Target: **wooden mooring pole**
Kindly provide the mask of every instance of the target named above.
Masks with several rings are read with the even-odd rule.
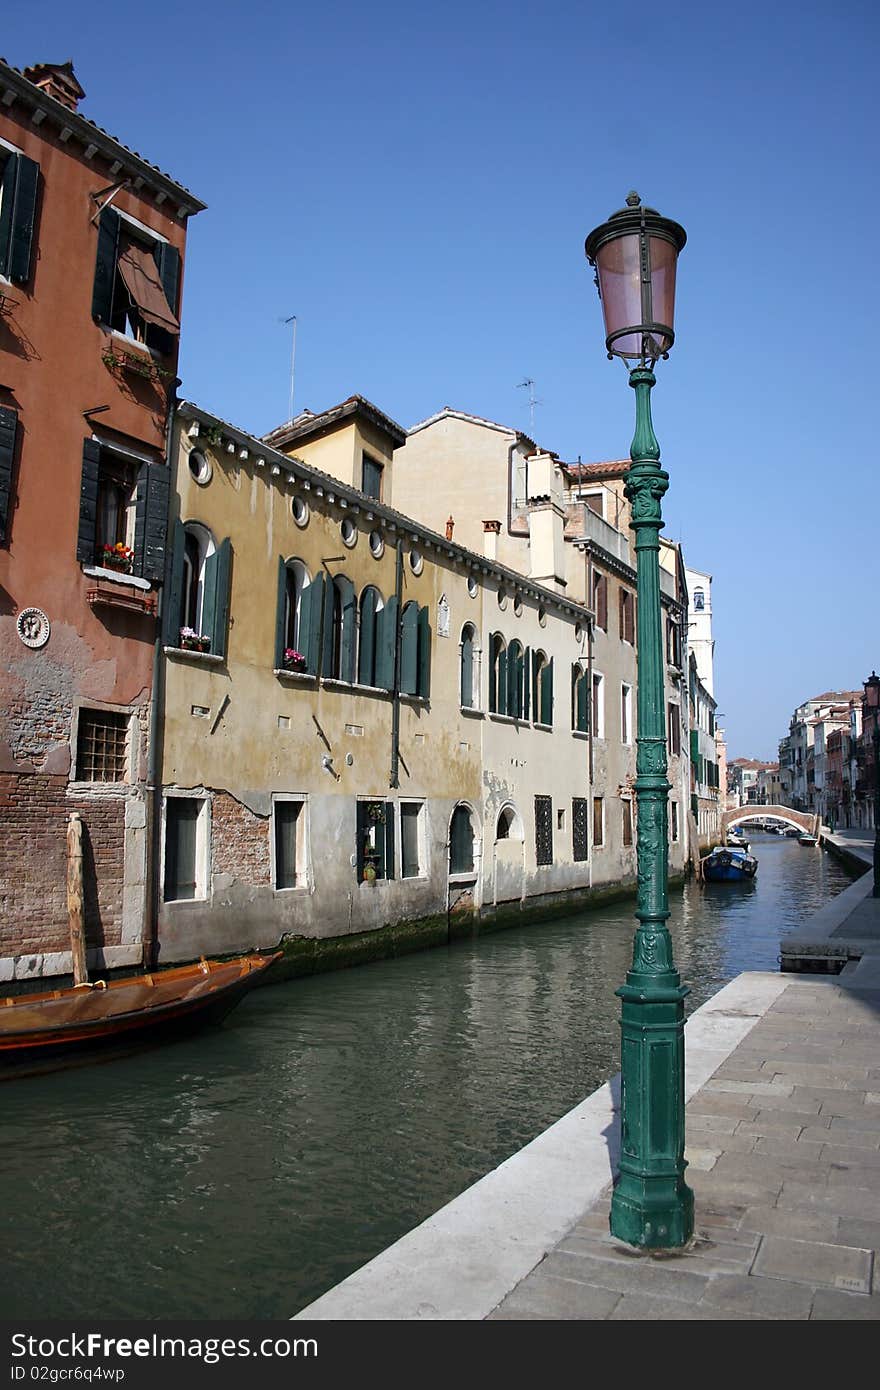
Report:
[[[79,813],[74,811],[70,815],[67,830],[67,899],[74,985],[88,983],[84,927],[82,841],[82,821]]]

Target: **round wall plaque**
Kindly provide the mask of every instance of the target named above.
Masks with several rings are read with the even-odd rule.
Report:
[[[19,637],[23,644],[31,648],[39,648],[45,645],[50,635],[50,624],[47,615],[40,609],[33,607],[21,609],[16,621],[16,629]]]

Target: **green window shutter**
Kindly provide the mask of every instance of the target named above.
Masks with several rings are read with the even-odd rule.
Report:
[[[699,756],[699,737],[697,728],[690,731],[690,745],[691,761],[697,764]]]
[[[528,721],[531,717],[532,702],[531,679],[533,656],[531,649],[526,647],[523,655],[520,679],[519,683],[522,694],[522,708],[523,718]]]
[[[588,680],[586,672],[581,671],[578,687],[577,699],[578,703],[577,709],[578,721],[577,726],[579,730],[585,733],[589,732],[589,722],[590,708]]]
[[[473,688],[473,637],[471,629],[466,629],[462,638],[460,664],[460,703],[463,708],[470,708],[474,705]]]
[[[512,717],[518,717],[520,712],[517,685],[517,675],[521,662],[521,650],[518,643],[512,642],[507,650],[506,693],[505,709],[507,714]]]
[[[393,689],[399,604],[396,596],[391,596],[377,615],[376,626],[376,658],[375,677],[377,686],[389,690]]]
[[[376,674],[377,606],[377,592],[369,587],[362,595],[360,607],[360,625],[358,659],[358,681],[362,684],[372,686],[377,685]]]
[[[171,541],[172,555],[169,582],[163,594],[163,644],[172,647],[178,647],[180,643],[181,611],[182,600],[185,548],[185,531],[182,523],[178,519],[173,524]]]
[[[274,664],[275,669],[281,668],[283,663],[283,656],[287,643],[287,586],[288,572],[284,557],[279,557],[278,568]]]
[[[495,642],[496,634],[491,634],[489,640],[490,666],[488,700],[490,713],[498,712],[498,701],[497,697],[499,688],[498,679],[499,675],[498,668],[498,659],[495,652]]]
[[[120,218],[114,209],[108,207],[103,210],[99,219],[95,277],[93,289],[92,316],[99,322],[109,324],[112,316],[114,287],[117,270]]]
[[[318,671],[325,579],[324,573],[319,572],[303,590],[300,613],[300,651],[306,659],[306,670],[314,676]]]
[[[545,663],[541,673],[540,710],[540,723],[552,726],[553,716],[553,657]]]
[[[394,806],[392,802],[385,802],[385,822],[384,826],[385,834],[384,856],[385,877],[391,881],[395,876],[395,845]]]
[[[228,620],[231,561],[231,543],[228,536],[206,561],[204,568],[204,594],[202,624],[203,631],[210,638],[212,654],[225,657]]]
[[[98,487],[100,462],[100,445],[94,440],[88,439],[84,441],[81,487],[79,525],[76,557],[80,563],[95,564]]]
[[[356,664],[357,603],[353,583],[345,576],[340,576],[336,581],[341,592],[342,622],[340,657],[340,679],[351,682],[356,679]]]
[[[323,610],[322,614],[321,653],[320,674],[325,678],[336,678],[338,674],[334,667],[334,615],[337,599],[337,592],[333,578],[325,575]]]
[[[15,410],[5,407],[0,407],[0,540],[5,540],[8,534],[9,506],[17,433],[18,416]]]
[[[20,154],[14,162],[16,166],[15,190],[8,247],[7,277],[16,282],[25,283],[30,277],[31,258],[39,174],[39,164]]]
[[[169,471],[166,464],[145,464],[139,472],[136,493],[134,560],[134,572],[154,583],[164,582],[170,486]]]
[[[414,695],[418,693],[418,606],[414,601],[404,605],[401,622],[401,665],[400,688],[403,693]]]
[[[166,242],[157,243],[153,246],[153,257],[156,262],[166,299],[171,310],[175,317],[179,317],[179,295],[181,258],[177,248]]]
[[[423,606],[418,612],[418,665],[417,694],[424,699],[428,699],[430,694],[430,675],[431,633],[428,606]]]
[[[507,650],[502,647],[498,654],[497,665],[497,714],[508,714],[507,697],[507,677],[508,655]]]

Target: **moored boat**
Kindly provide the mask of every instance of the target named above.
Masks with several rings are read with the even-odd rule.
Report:
[[[702,860],[702,870],[704,878],[712,882],[748,880],[754,878],[758,865],[757,859],[744,850],[731,847],[724,848],[718,847]]]
[[[804,846],[815,846],[818,844],[818,840],[817,836],[809,834],[802,834],[798,836],[798,843]]]
[[[204,1024],[221,1021],[282,953],[277,952],[267,955],[253,954],[225,961],[202,961],[191,965],[127,977],[0,999],[0,1075],[9,1075],[22,1067],[48,1069],[99,1048],[115,1047],[127,1050]]]

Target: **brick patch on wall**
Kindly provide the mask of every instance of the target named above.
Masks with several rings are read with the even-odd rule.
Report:
[[[228,794],[216,791],[212,806],[212,869],[214,874],[229,874],[236,880],[246,884],[267,885],[271,882],[270,836],[271,818],[258,816]]]

